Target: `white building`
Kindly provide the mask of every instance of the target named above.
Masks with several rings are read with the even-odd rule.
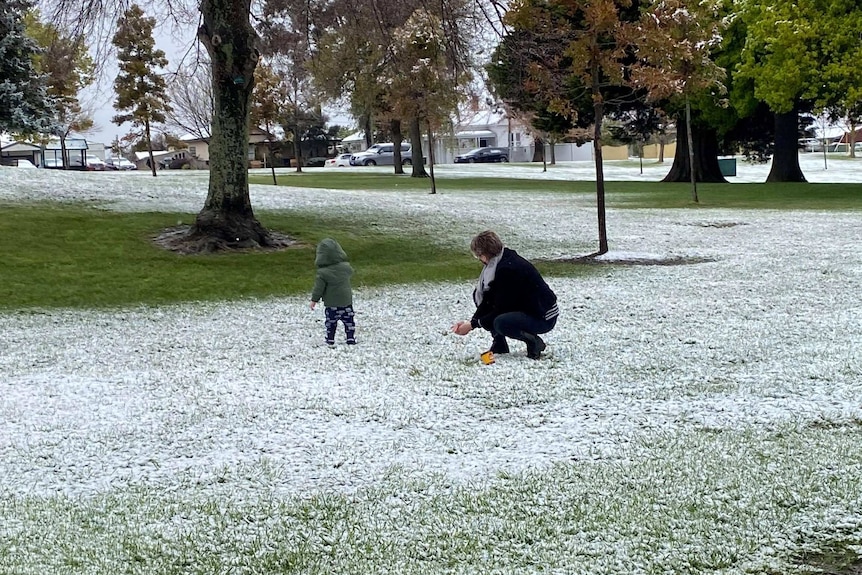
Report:
[[[273,136],[264,130],[258,127],[251,127],[249,134],[249,143],[247,155],[249,161],[253,160],[257,157],[268,157],[268,145]],[[197,160],[204,165],[208,165],[210,157],[208,140],[190,135],[186,135],[180,139],[187,145],[188,155]]]

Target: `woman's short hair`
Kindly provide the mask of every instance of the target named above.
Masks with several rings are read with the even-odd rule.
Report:
[[[492,257],[497,256],[503,249],[503,243],[497,234],[489,229],[480,233],[472,239],[470,247],[473,254],[477,257],[483,256]]]

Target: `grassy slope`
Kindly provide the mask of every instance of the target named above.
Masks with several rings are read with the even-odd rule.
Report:
[[[357,266],[356,286],[474,278],[477,266],[468,253],[439,247],[419,230],[409,237],[387,235],[362,221],[327,218],[316,213],[272,212],[258,214],[266,225],[301,240],[299,247],[280,252],[179,256],[159,250],[150,240],[162,230],[192,215],[159,213],[123,214],[99,211],[80,206],[46,204],[37,206],[6,205],[0,227],[0,278],[0,308],[71,306],[82,307],[147,304],[306,294],[313,279],[314,244],[330,234],[338,237]],[[688,185],[635,182],[608,182],[608,210],[627,208],[746,208],[836,210],[862,210],[862,187],[858,184],[700,184],[700,204],[690,202]],[[427,188],[428,180],[378,173],[314,172],[280,176],[281,184],[321,187],[402,191]],[[594,194],[595,183],[499,178],[452,178],[439,180],[440,192],[462,190],[492,194],[510,191],[537,191],[567,194]],[[539,269],[550,274],[590,273],[582,267],[542,262]]]
[[[96,307],[142,303],[151,304],[309,293],[313,280],[316,241],[328,235],[336,235],[352,259],[363,263],[356,270],[355,285],[376,285],[400,282],[451,280],[476,276],[476,264],[468,254],[440,248],[423,237],[393,237],[379,233],[357,221],[348,222],[299,213],[271,213],[262,215],[267,224],[300,240],[299,246],[279,252],[221,254],[202,256],[179,256],[156,247],[151,240],[161,231],[181,219],[190,220],[189,215],[157,213],[124,214],[99,211],[77,206],[6,206],[0,224],[0,275],[5,279],[0,286],[0,307],[11,308],[53,306]]]

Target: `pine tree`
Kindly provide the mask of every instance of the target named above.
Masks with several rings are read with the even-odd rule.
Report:
[[[120,70],[114,84],[117,97],[113,107],[122,113],[114,116],[112,121],[118,125],[127,122],[143,130],[141,135],[146,142],[152,174],[156,177],[156,167],[153,155],[151,132],[152,125],[165,122],[167,113],[171,110],[164,77],[159,74],[158,70],[167,66],[168,62],[163,51],[155,48],[153,33],[156,18],[146,17],[139,6],[134,4],[118,19],[117,30],[112,41],[117,48]]]
[[[25,34],[24,17],[33,4],[30,0],[4,0],[0,6],[0,132],[46,133],[52,129],[50,113],[52,104],[47,94],[45,78],[34,70],[33,57],[40,52],[36,42]]]

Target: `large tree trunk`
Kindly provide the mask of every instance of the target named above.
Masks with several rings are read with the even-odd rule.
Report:
[[[208,194],[203,208],[198,214],[189,236],[206,244],[201,249],[209,250],[224,247],[249,247],[270,244],[270,235],[256,219],[251,206],[248,184],[249,107],[254,84],[254,71],[258,61],[259,53],[255,44],[257,36],[250,22],[250,0],[202,0],[200,7],[203,22],[197,34],[210,55],[213,91],[212,135],[209,147],[210,157],[210,170]]]
[[[775,113],[775,145],[772,163],[766,182],[807,182],[799,165],[798,138],[798,115],[797,110],[782,114]]]
[[[394,174],[404,174],[401,152],[401,144],[403,140],[403,135],[401,129],[401,121],[398,119],[392,119],[390,122],[390,130],[392,134],[392,141],[394,145],[393,154]]]
[[[727,183],[722,174],[718,162],[718,139],[715,131],[710,128],[705,128],[693,123],[692,128],[692,138],[694,150],[695,182]],[[691,172],[689,168],[689,147],[687,134],[687,124],[683,115],[677,119],[677,130],[676,149],[672,166],[669,172],[662,181],[669,182],[691,183]]]
[[[412,152],[412,172],[411,177],[425,178],[430,176],[425,169],[423,159],[421,127],[419,117],[410,119],[411,148]]]
[[[545,144],[544,139],[534,138],[534,150],[533,155],[532,162],[545,162],[545,151],[544,153]]]

